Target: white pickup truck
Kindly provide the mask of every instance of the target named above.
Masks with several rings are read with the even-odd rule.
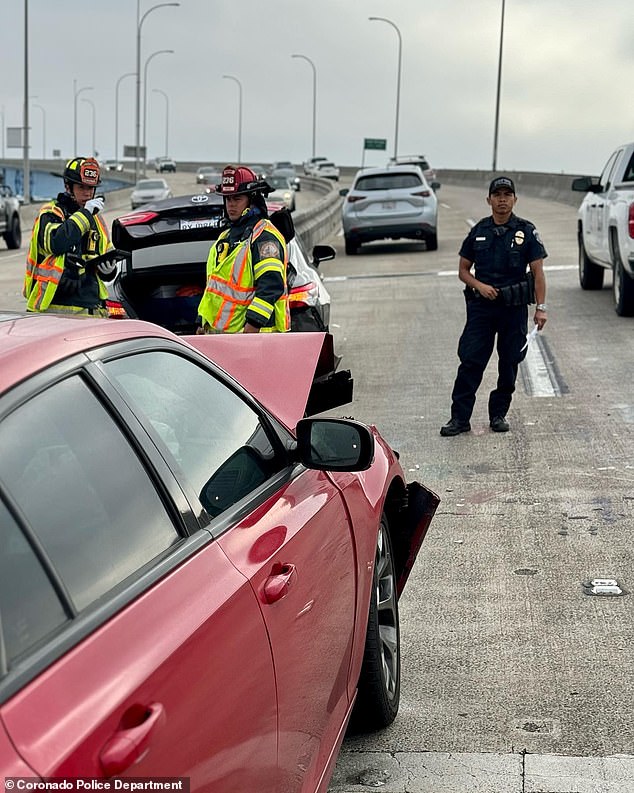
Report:
[[[586,193],[578,212],[579,281],[582,288],[588,290],[602,289],[605,270],[613,270],[613,292],[616,313],[621,316],[634,316],[634,142],[617,147],[609,158],[600,177],[581,177],[573,180],[572,189]]]

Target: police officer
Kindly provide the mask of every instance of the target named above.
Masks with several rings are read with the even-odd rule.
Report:
[[[42,206],[34,224],[28,253],[23,295],[27,300],[27,311],[46,311],[107,317],[105,302],[107,291],[104,282],[112,280],[116,274],[116,261],[103,256],[113,249],[105,223],[99,215],[105,205],[103,197],[94,195],[101,181],[99,163],[93,158],[76,157],[67,162],[63,174],[65,192],[59,193],[56,199]]]
[[[282,234],[269,219],[265,198],[273,189],[248,167],[228,165],[223,169],[222,182],[215,191],[223,196],[228,225],[211,248],[207,263],[207,280],[205,292],[197,310],[201,319],[200,333],[229,333],[286,332],[290,327],[287,280],[288,259],[285,240]]]
[[[473,227],[463,243],[459,253],[459,279],[465,283],[466,323],[458,345],[459,366],[452,394],[451,420],[439,430],[442,436],[453,436],[471,430],[470,420],[476,397],[476,393],[493,350],[497,335],[498,373],[497,387],[489,394],[488,409],[490,427],[495,432],[506,432],[510,429],[506,417],[514,391],[519,364],[526,355],[528,304],[535,303],[534,323],[540,331],[547,321],[546,290],[543,261],[547,254],[534,225],[512,213],[517,201],[514,183],[508,176],[498,176],[491,181],[487,201],[492,211],[491,216],[481,220]]]

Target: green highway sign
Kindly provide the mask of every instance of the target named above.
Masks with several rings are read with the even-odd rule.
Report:
[[[369,150],[386,150],[387,139],[369,138],[364,138],[364,149]]]

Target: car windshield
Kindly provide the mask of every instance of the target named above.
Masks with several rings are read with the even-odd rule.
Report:
[[[417,187],[423,183],[417,173],[410,173],[393,173],[369,175],[360,177],[355,186],[354,190],[365,191],[373,191],[393,189]]]
[[[160,180],[143,180],[136,185],[136,189],[144,190],[148,190],[150,189],[154,190],[159,189],[165,189],[165,183]]]
[[[288,178],[283,176],[270,176],[267,180],[271,186],[277,189],[288,189],[289,185]]]

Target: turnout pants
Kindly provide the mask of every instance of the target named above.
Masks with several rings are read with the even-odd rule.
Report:
[[[496,301],[479,298],[466,301],[467,320],[458,345],[459,366],[452,394],[451,417],[462,423],[469,422],[474,407],[477,391],[481,383],[484,372],[492,354],[497,336],[498,372],[497,387],[489,394],[488,409],[489,419],[499,416],[505,416],[510,406],[520,362],[524,359],[527,350],[522,350],[526,342],[528,306],[506,306]]]

